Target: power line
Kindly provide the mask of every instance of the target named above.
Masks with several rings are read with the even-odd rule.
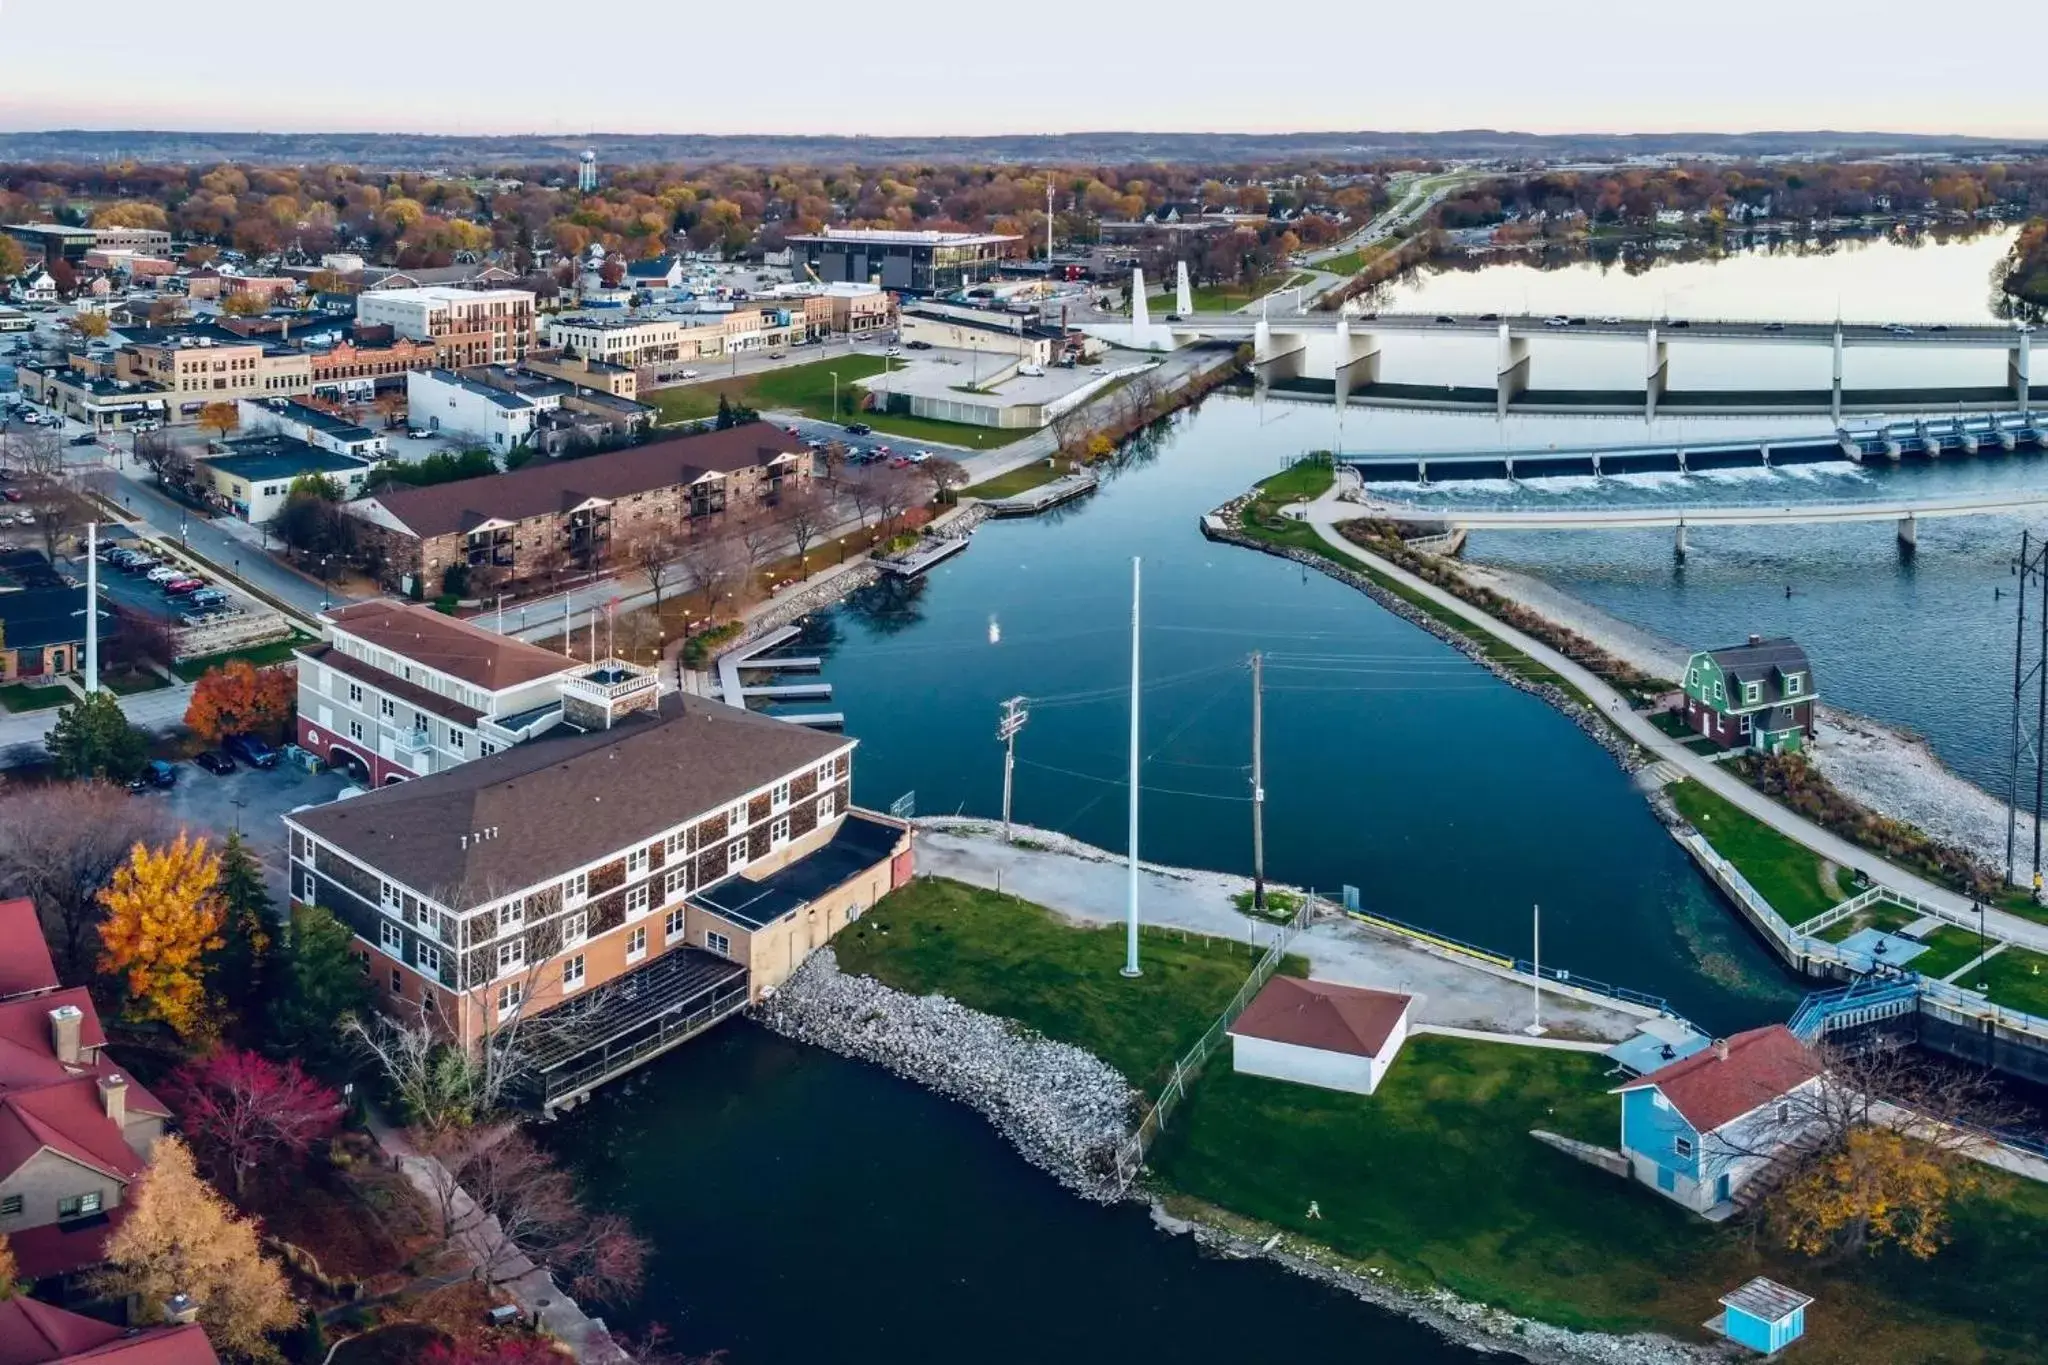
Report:
[[[1128,787],[1128,779],[1119,777],[1112,778],[1047,764],[1019,757],[1018,764],[1104,785],[1108,787]],[[1138,789],[1145,792],[1202,799],[1229,801],[1246,801],[1251,798],[1246,795],[1208,793],[1175,788],[1162,787],[1142,782]]]

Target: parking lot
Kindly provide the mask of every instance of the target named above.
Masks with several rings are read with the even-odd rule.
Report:
[[[186,761],[178,761],[176,786],[139,793],[133,800],[160,802],[191,832],[219,842],[237,828],[264,867],[266,885],[281,910],[286,896],[286,849],[280,817],[298,806],[330,802],[350,783],[337,772],[313,775],[282,761],[275,769],[259,770],[238,764],[234,772],[217,777]]]

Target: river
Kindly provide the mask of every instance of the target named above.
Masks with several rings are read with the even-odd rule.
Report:
[[[1248,652],[1266,654],[1267,847],[1271,875],[1325,889],[1354,884],[1370,908],[1504,949],[1527,950],[1532,906],[1541,904],[1545,961],[1661,995],[1715,1033],[1783,1017],[1800,992],[1695,874],[1614,762],[1557,713],[1324,575],[1201,539],[1197,516],[1303,451],[1633,440],[1645,424],[1610,420],[1440,417],[1218,395],[1127,451],[1124,466],[1090,499],[1036,521],[985,524],[971,548],[916,585],[876,587],[811,622],[810,636],[859,748],[855,797],[876,806],[912,793],[918,811],[995,814],[1000,801],[999,703],[1018,694],[1033,699],[1018,749],[1016,816],[1119,850],[1124,839],[1131,556],[1143,557],[1142,851],[1151,860],[1243,871],[1250,866]],[[1405,1321],[1261,1265],[1211,1261],[1151,1228],[1140,1210],[1083,1205],[1016,1159],[973,1114],[886,1075],[737,1025],[674,1053],[551,1129],[607,1204],[629,1212],[659,1248],[648,1292],[626,1320],[668,1322],[688,1350],[731,1349],[733,1365],[896,1361],[970,1352],[977,1360],[1113,1362],[1141,1353],[1217,1363],[1327,1347],[1374,1361],[1477,1360]],[[1897,565],[1884,526],[1776,539],[1763,532],[1694,532],[1692,559],[1677,571],[1661,536],[1484,536],[1474,553],[1540,574],[1672,639],[1731,640],[1750,630],[1793,630],[1814,650],[1824,692],[1850,706],[1924,729],[1965,770],[1984,761],[1981,693],[1994,691],[1992,578],[2009,527],[1944,522],[1923,528],[1918,560]],[[2031,477],[2031,466],[1985,460],[1967,468],[1874,475],[1831,467],[1789,476],[1813,485]],[[1512,277],[1512,269],[1421,280],[1408,306],[1445,307],[1426,291]],[[1890,273],[1952,246],[1895,256],[1876,246],[1842,256]],[[1535,309],[1631,311],[1626,299],[1531,298]],[[1895,664],[1898,657],[1943,657],[1952,676]],[[1952,319],[1978,316],[1958,297]]]

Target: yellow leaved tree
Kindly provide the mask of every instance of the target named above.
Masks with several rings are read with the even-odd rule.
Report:
[[[1810,1256],[1840,1255],[1891,1244],[1920,1260],[1930,1259],[1947,1242],[1952,1202],[1975,1186],[1975,1175],[1956,1155],[1884,1127],[1864,1126],[1849,1132],[1839,1147],[1814,1161],[1782,1191],[1776,1212],[1788,1249]]]
[[[17,1263],[13,1252],[4,1233],[0,1233],[0,1301],[11,1297],[17,1292],[19,1275]]]
[[[106,916],[100,926],[102,950],[99,969],[124,981],[133,1018],[161,1021],[186,1040],[209,1037],[216,1027],[207,992],[208,956],[221,948],[225,907],[218,888],[221,864],[204,839],[192,840],[182,832],[173,843],[153,849],[138,842],[98,898]]]
[[[177,1137],[164,1137],[154,1147],[150,1166],[130,1192],[125,1217],[106,1242],[106,1266],[96,1277],[95,1288],[114,1298],[133,1297],[143,1322],[161,1320],[165,1302],[176,1293],[189,1295],[211,1343],[225,1356],[238,1359],[275,1359],[276,1352],[268,1336],[296,1323],[301,1317],[280,1267],[262,1254],[254,1222],[237,1217],[224,1199],[198,1176],[191,1153]]]

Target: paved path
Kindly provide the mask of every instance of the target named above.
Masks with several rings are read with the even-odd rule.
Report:
[[[1513,1035],[1531,1020],[1531,984],[1426,950],[1407,941],[1349,920],[1320,921],[1295,938],[1290,949],[1308,959],[1311,978],[1415,995],[1414,1022]],[[1126,914],[1128,867],[1120,858],[1052,832],[1018,826],[1016,833],[1038,847],[1003,843],[998,827],[986,821],[920,822],[917,859],[919,871],[1014,894],[1085,924],[1122,924]],[[1140,868],[1140,918],[1144,924],[1244,942],[1247,970],[1276,930],[1237,911],[1231,897],[1250,888],[1249,879],[1213,871]],[[1616,1042],[1633,1034],[1644,1020],[1634,1014],[1545,993],[1542,1016],[1555,1035]]]
[[[1631,709],[1621,695],[1587,669],[1542,642],[1492,618],[1451,593],[1349,542],[1336,529],[1337,524],[1369,515],[1360,505],[1340,500],[1341,482],[1307,508],[1307,518],[1324,541],[1343,555],[1452,610],[1482,632],[1498,638],[1548,667],[1593,701],[1619,730],[1662,764],[1669,765],[1763,823],[1838,865],[1849,867],[1905,895],[1974,919],[1977,912],[1968,898],[1892,864],[1791,811],[1657,728],[1648,716]],[[1986,929],[1998,936],[2041,951],[2048,951],[2048,927],[2003,910],[1985,912]]]

